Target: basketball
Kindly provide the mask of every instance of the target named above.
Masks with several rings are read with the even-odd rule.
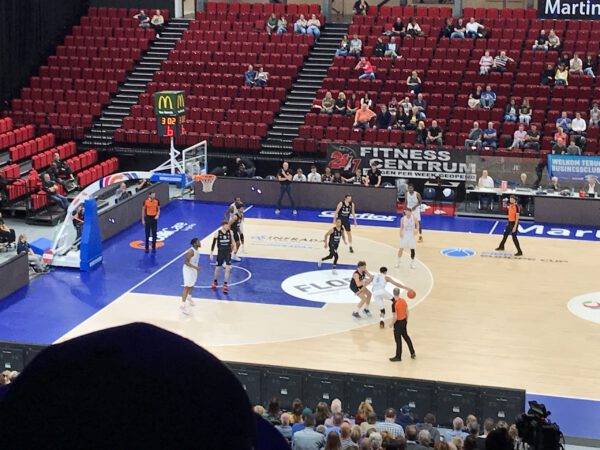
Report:
[[[416,292],[413,290],[411,289],[407,291],[407,294],[408,298],[412,299],[416,297]]]

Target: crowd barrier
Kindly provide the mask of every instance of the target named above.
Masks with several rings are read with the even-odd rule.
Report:
[[[12,257],[0,263],[0,291],[0,299],[4,299],[6,297],[29,283],[29,268],[27,255],[24,253],[22,254],[16,254]]]

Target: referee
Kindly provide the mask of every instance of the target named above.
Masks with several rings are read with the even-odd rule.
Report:
[[[144,201],[142,209],[142,223],[145,227],[145,253],[149,253],[149,240],[151,234],[152,236],[152,252],[156,253],[157,231],[157,222],[160,215],[160,204],[158,199],[156,199],[156,194],[152,191],[148,194],[148,198]]]
[[[394,297],[393,302],[394,320],[393,324],[394,332],[394,337],[396,345],[396,351],[395,356],[389,359],[390,361],[395,362],[401,361],[402,351],[402,339],[404,339],[408,346],[412,359],[416,359],[416,354],[413,346],[412,341],[407,332],[408,305],[404,299],[400,297],[400,288],[394,288],[393,293]]]
[[[511,195],[509,199],[508,214],[508,222],[505,228],[504,232],[503,237],[496,251],[504,251],[504,246],[506,242],[509,235],[510,234],[517,251],[514,256],[518,257],[523,255],[517,236],[519,220],[520,218],[520,208],[517,202],[517,196]]]

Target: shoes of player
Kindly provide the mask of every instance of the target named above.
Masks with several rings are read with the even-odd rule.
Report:
[[[411,354],[411,359],[416,359],[416,353],[412,353],[414,354]]]
[[[410,263],[410,267],[411,269],[415,269],[416,267],[414,261],[411,261]]]
[[[217,289],[218,285],[216,282],[213,282],[211,286],[211,290],[212,288],[213,290]]]
[[[332,275],[337,275],[338,273],[336,269],[332,269]]]
[[[505,250],[504,247],[499,247],[494,250],[496,251],[503,251]]]
[[[297,210],[294,209],[293,211],[293,215],[297,215],[298,214]]]
[[[513,255],[516,257],[524,256],[522,255],[524,254],[520,251],[519,251]]]
[[[388,359],[392,362],[400,362],[401,360],[401,358],[397,357],[393,357]]]
[[[380,321],[379,325],[381,329],[385,328],[385,324],[383,320],[380,320]]]
[[[229,286],[225,285],[223,287],[223,292],[224,294],[228,294],[228,287]]]
[[[359,313],[357,312],[353,312],[352,315],[355,318],[360,319],[361,317]]]
[[[418,241],[420,243],[424,242],[423,241],[423,240],[422,236],[419,236]]]
[[[320,269],[322,265],[322,261],[319,259],[317,262],[318,269],[319,267]]]
[[[195,302],[193,300],[191,296],[188,296],[187,299],[186,299],[189,306],[193,307],[195,306]]]
[[[278,209],[276,209],[275,212],[275,214],[280,214],[280,210]]]
[[[351,245],[349,248],[349,252],[352,253],[354,253],[354,251]]]
[[[180,306],[180,310],[183,314],[188,315],[192,314],[191,313],[189,309],[187,304],[186,303],[182,303]]]
[[[372,315],[370,311],[371,310],[365,309],[364,309],[364,312],[367,317],[372,317]]]
[[[239,262],[242,260],[239,256],[235,255],[232,255],[231,259],[234,261]]]

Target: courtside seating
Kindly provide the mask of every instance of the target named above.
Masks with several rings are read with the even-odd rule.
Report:
[[[581,56],[589,52],[596,55],[600,44],[600,30],[595,29],[593,21],[536,20],[534,10],[525,9],[465,8],[462,15],[466,18],[474,17],[492,31],[488,39],[464,40],[441,38],[440,34],[445,18],[451,15],[450,7],[392,7],[384,6],[377,10],[371,6],[370,15],[355,17],[348,36],[359,35],[363,43],[363,55],[368,57],[376,69],[376,81],[358,81],[359,73],[354,70],[357,61],[352,57],[336,57],[313,104],[318,105],[329,90],[336,98],[341,89],[348,97],[355,92],[359,98],[367,91],[374,105],[386,104],[395,96],[399,102],[407,95],[406,81],[412,70],[417,70],[423,84],[423,92],[428,104],[426,125],[436,119],[444,131],[444,143],[447,148],[464,149],[464,142],[474,120],[478,120],[483,129],[491,120],[499,133],[497,155],[537,157],[537,151],[509,150],[503,147],[505,137],[511,137],[518,124],[503,121],[505,105],[513,97],[519,105],[523,97],[529,98],[533,109],[532,121],[542,133],[542,154],[549,153],[555,119],[565,110],[572,119],[577,111],[587,120],[592,100],[600,98],[600,85],[591,77],[570,74],[568,86],[550,88],[539,83],[539,77],[547,62],[555,63],[559,55],[555,52],[531,51],[532,46],[541,29],[549,30],[554,28],[569,56],[576,50]],[[415,142],[415,131],[379,130],[353,131],[353,117],[319,114],[316,108],[307,116],[294,145],[295,152],[325,152],[329,143],[358,142],[418,146]],[[378,58],[372,56],[376,40],[389,29],[398,16],[406,23],[409,16],[414,16],[425,33],[424,37],[404,38],[400,52],[402,59]],[[503,49],[516,63],[509,63],[507,72],[479,76],[479,58],[489,49],[493,57]],[[477,85],[484,86],[489,83],[497,95],[496,105],[491,111],[473,110],[467,107],[468,96]],[[591,155],[599,152],[597,127],[589,127],[585,153]]]
[[[196,14],[196,18],[177,45],[147,88],[147,93],[141,95],[139,104],[133,107],[130,116],[124,119],[122,129],[117,130],[114,140],[134,144],[159,144],[151,95],[158,90],[183,90],[187,93],[186,134],[177,141],[182,144],[190,145],[202,140],[207,140],[213,148],[236,148],[242,150],[259,150],[260,139],[266,136],[268,127],[272,122],[307,55],[313,42],[313,35],[293,34],[293,23],[299,14],[320,14],[319,5],[294,5],[251,3],[212,3],[207,3],[207,12]],[[269,74],[269,84],[264,88],[244,86],[243,75],[249,64],[263,67]],[[272,12],[288,15],[289,33],[268,35],[264,30],[266,20]],[[319,16],[323,24],[324,18]]]
[[[83,138],[84,129],[91,127],[93,119],[101,114],[102,107],[109,103],[111,95],[117,91],[119,83],[123,81],[155,36],[154,29],[139,29],[137,20],[131,18],[138,11],[125,8],[89,8],[87,16],[82,17],[79,25],[73,27],[72,33],[65,38],[64,44],[57,47],[54,55],[49,57],[46,65],[40,67],[38,75],[31,78],[29,86],[22,89],[20,97],[12,101],[10,114],[17,125],[28,124],[36,124],[41,132],[52,132],[62,139]],[[169,11],[163,11],[166,20]]]

